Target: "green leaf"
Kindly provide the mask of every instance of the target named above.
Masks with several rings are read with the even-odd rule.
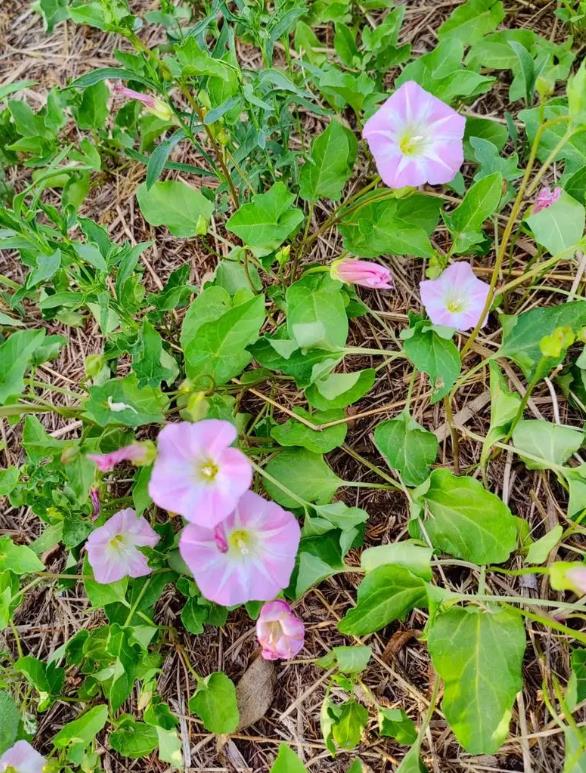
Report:
[[[334,533],[330,532],[318,537],[303,538],[301,544],[298,556],[298,568],[294,576],[292,584],[294,588],[294,596],[299,599],[312,587],[327,578],[345,570],[345,566],[341,553],[340,542]]]
[[[521,43],[515,40],[510,40],[509,44],[513,50],[517,58],[518,68],[517,66],[516,71],[518,82],[518,88],[524,98],[527,105],[531,104],[535,85],[536,75],[535,66],[532,58],[526,47]]]
[[[428,773],[428,770],[420,758],[420,743],[416,742],[403,759],[397,769],[396,773]]]
[[[460,253],[468,251],[471,247],[484,239],[484,235],[481,230],[483,223],[496,212],[502,195],[503,178],[499,172],[495,172],[473,184],[467,192],[461,204],[449,214],[444,214],[444,219],[453,237],[453,253]]]
[[[42,571],[46,568],[30,547],[22,545],[15,545],[9,536],[2,536],[0,539],[0,571],[4,571],[8,570],[18,575],[22,575]]]
[[[286,422],[272,428],[271,435],[281,446],[295,446],[302,447],[314,453],[328,453],[343,443],[346,435],[347,424],[339,424],[317,432],[296,420],[291,419]],[[344,413],[339,411],[330,411],[310,413],[300,408],[293,408],[294,413],[318,426],[344,417]]]
[[[118,722],[117,729],[110,733],[108,740],[112,748],[124,757],[133,758],[140,758],[149,755],[158,745],[158,736],[156,728],[143,722],[137,721],[132,717],[128,715],[123,715],[123,718]]]
[[[522,687],[522,662],[525,649],[525,635],[523,623],[519,616],[508,610],[490,610],[477,607],[454,608],[439,613],[434,619],[428,631],[428,646],[434,668],[444,681],[443,711],[460,744],[471,754],[494,754],[507,738],[512,705],[517,693]]]
[[[409,745],[414,743],[417,739],[417,729],[412,719],[401,709],[393,709],[381,707],[378,712],[378,717],[379,731],[381,736],[393,738],[402,744]]]
[[[290,286],[286,291],[287,313],[287,328],[290,338],[294,340],[301,349],[316,348],[338,350],[345,345],[348,332],[348,322],[344,300],[339,284],[325,276],[317,286],[312,286],[307,279],[303,279]]]
[[[236,697],[236,689],[231,679],[224,672],[215,672],[200,681],[196,691],[189,701],[189,709],[199,717],[208,731],[215,733],[230,733],[235,731],[239,722],[239,714]]]
[[[334,119],[328,126],[312,143],[310,158],[301,169],[300,175],[299,192],[302,199],[309,201],[315,201],[324,198],[336,201],[340,198],[343,188],[351,173],[357,150],[357,142],[354,133]]]
[[[338,747],[342,749],[353,749],[360,743],[362,736],[368,722],[368,712],[364,706],[354,700],[350,700],[341,705],[337,710],[337,717],[332,729],[333,740]]]
[[[18,483],[20,472],[19,468],[15,467],[9,467],[5,469],[0,469],[0,497],[6,496],[12,492]]]
[[[307,773],[307,770],[297,755],[285,744],[281,743],[279,746],[278,754],[270,770],[270,773]]]
[[[438,39],[442,42],[449,40],[456,40],[467,46],[471,45],[488,33],[493,32],[504,19],[504,12],[503,3],[499,0],[468,0],[463,4],[455,9],[447,20],[443,22],[437,31]]]
[[[53,739],[53,745],[59,750],[71,745],[84,748],[89,744],[104,727],[108,718],[108,708],[105,704],[101,704],[90,709],[76,719],[64,725]]]
[[[104,126],[109,113],[108,106],[110,95],[110,90],[104,82],[100,82],[86,88],[83,92],[81,102],[75,113],[77,123],[80,129],[95,131],[100,131]]]
[[[0,345],[0,362],[2,362],[2,368],[0,372],[0,405],[4,405],[9,398],[20,395],[24,388],[24,375],[33,360],[35,352],[42,343],[45,336],[45,330],[22,330],[14,333]]]
[[[581,514],[586,508],[586,463],[573,468],[564,468],[563,473],[569,487],[568,518],[573,518]]]
[[[208,389],[213,385],[223,384],[240,374],[253,357],[245,348],[256,341],[265,318],[264,295],[255,296],[246,301],[235,306],[219,316],[211,316],[212,309],[219,309],[217,294],[211,304],[197,307],[204,313],[189,317],[191,322],[183,324],[182,341],[184,349],[186,373],[200,388]],[[208,317],[210,321],[200,322]]]
[[[411,540],[404,540],[398,542],[371,547],[363,551],[361,555],[361,567],[368,574],[379,567],[392,564],[403,567],[415,575],[429,581],[432,577],[431,560],[433,552],[431,548],[420,545]]]
[[[516,546],[517,530],[515,519],[507,505],[496,495],[486,490],[480,482],[470,477],[459,477],[444,469],[436,469],[431,473],[429,487],[423,496],[429,515],[425,522],[425,530],[434,548],[453,556],[479,564],[500,563],[506,561]]]
[[[401,332],[401,336],[404,341],[404,352],[411,362],[419,371],[424,372],[429,376],[434,392],[430,402],[434,403],[443,398],[450,390],[460,373],[461,363],[459,351],[453,342],[442,336],[434,326],[424,321],[419,321],[412,327]]]
[[[14,664],[16,670],[24,675],[29,683],[36,689],[39,694],[38,703],[38,710],[42,712],[46,710],[54,701],[59,694],[63,686],[65,670],[57,665],[53,662],[47,664],[28,654],[28,656],[20,657]]]
[[[524,462],[528,469],[548,469],[552,467],[563,465],[570,457],[580,449],[584,441],[584,432],[573,427],[553,423],[543,420],[522,420],[516,426],[512,436],[513,443],[517,451],[522,457],[524,453],[536,458],[530,459],[524,457]]]
[[[586,649],[582,648],[578,649],[574,649],[571,654],[571,667],[572,671],[568,686],[568,699],[571,709],[574,710],[577,705],[586,699]]]
[[[338,629],[341,633],[361,636],[379,630],[394,620],[401,618],[415,607],[426,605],[425,582],[401,566],[386,565],[375,569],[367,575],[358,588],[356,607],[348,612],[338,624]]]
[[[227,229],[235,234],[258,256],[263,256],[277,249],[293,232],[303,220],[303,212],[299,209],[292,206],[295,197],[282,182],[276,182],[266,193],[253,195],[252,201],[241,206],[229,219],[226,224]]]
[[[163,423],[169,399],[156,387],[139,387],[136,374],[132,373],[121,379],[111,379],[102,385],[90,387],[89,392],[89,397],[85,404],[84,417],[101,426],[107,426],[113,424],[119,424],[132,427],[141,426],[145,424]]]
[[[517,415],[521,404],[521,396],[509,390],[507,381],[494,361],[489,361],[490,381],[490,405],[491,413],[490,426],[482,447],[480,464],[484,466],[489,458],[490,452],[495,443],[507,435],[513,421]]]
[[[530,545],[525,558],[525,562],[529,564],[540,564],[545,563],[550,553],[562,538],[563,532],[563,527],[559,524],[551,529],[542,537]]]
[[[146,183],[141,184],[137,190],[136,195],[143,216],[148,223],[155,226],[165,225],[174,236],[185,238],[205,234],[214,208],[213,204],[197,189],[180,180],[154,182],[151,188],[147,188]]]
[[[377,448],[383,456],[391,469],[398,470],[404,483],[409,486],[415,486],[420,484],[428,477],[430,466],[436,459],[438,447],[438,441],[435,434],[424,429],[408,413],[404,412],[396,418],[380,423],[374,430],[374,441]]]
[[[0,756],[17,741],[19,723],[21,719],[20,712],[11,695],[6,690],[0,690],[0,716],[3,720],[0,724]]]
[[[335,667],[340,671],[346,674],[357,674],[363,672],[367,667],[372,654],[371,646],[340,646],[332,648],[332,650],[317,660],[316,664],[325,669],[329,669]]]
[[[305,394],[308,401],[312,406],[320,410],[337,409],[346,407],[357,401],[367,394],[373,386],[376,378],[376,372],[372,367],[364,370],[348,373],[333,373],[317,380],[306,389]]]
[[[422,257],[432,257],[434,253],[429,236],[436,226],[439,212],[438,200],[422,194],[415,194],[404,199],[388,199],[384,201],[365,203],[359,207],[354,207],[340,222],[339,229],[344,239],[344,248],[357,255],[363,257],[379,257],[389,253]]]
[[[178,376],[178,367],[174,359],[163,347],[163,340],[157,330],[148,320],[144,320],[138,336],[137,345],[132,348],[133,370],[137,377],[139,387],[149,386],[158,387],[163,380],[169,387]]]
[[[274,456],[265,468],[266,474],[275,480],[263,477],[263,484],[269,496],[284,507],[295,508],[300,506],[299,498],[304,501],[325,504],[329,502],[338,488],[342,485],[342,480],[336,476],[320,454],[313,453],[304,449],[292,448],[283,451]]]
[[[545,308],[535,308],[510,319],[509,323],[505,325],[501,347],[497,353],[497,357],[505,357],[514,361],[521,369],[528,380],[538,372],[537,367],[542,359],[542,355],[539,344],[542,338],[552,333],[556,328],[570,326],[575,333],[586,324],[586,301],[579,300]],[[551,368],[555,367],[566,355],[562,355],[559,359],[549,358]]]
[[[586,210],[584,206],[569,195],[563,190],[558,200],[549,206],[534,214],[529,215],[526,220],[537,243],[542,246],[551,254],[555,256],[571,249],[574,250],[584,234],[584,229],[586,221]]]

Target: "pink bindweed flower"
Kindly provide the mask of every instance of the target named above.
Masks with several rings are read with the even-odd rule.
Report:
[[[137,517],[133,509],[128,508],[117,512],[103,525],[90,534],[86,544],[88,559],[97,582],[104,584],[115,582],[127,576],[135,578],[147,575],[151,573],[146,556],[137,549],[141,547],[153,547],[159,542],[159,537],[144,517]]]
[[[447,267],[437,279],[420,281],[420,292],[422,302],[429,317],[434,324],[452,327],[459,331],[464,331],[474,328],[480,319],[489,291],[489,285],[477,278],[474,274],[470,265],[465,262],[456,262]],[[482,326],[486,324],[486,318]]]
[[[561,188],[557,187],[552,190],[547,186],[542,188],[536,197],[532,209],[532,214],[535,214],[550,207],[550,206],[558,201],[561,195]]]
[[[332,278],[346,283],[354,284],[373,289],[391,289],[393,286],[391,274],[389,269],[379,264],[363,260],[348,259],[342,258],[333,262],[330,267],[330,273]]]
[[[173,112],[168,104],[159,98],[133,90],[116,81],[112,86],[112,90],[115,95],[131,100],[135,100],[141,102],[147,110],[149,112],[164,121],[170,121],[173,116]]]
[[[180,514],[193,523],[205,527],[212,528],[233,511],[242,495],[250,487],[252,480],[252,467],[246,456],[239,450],[230,446],[237,437],[236,427],[228,421],[213,419],[206,419],[195,423],[184,422],[169,424],[161,430],[157,439],[158,455],[154,465],[149,485],[149,493],[154,502],[162,508]]]
[[[425,183],[438,184],[449,182],[455,177],[463,162],[463,138],[466,119],[413,81],[403,83],[394,93],[365,124],[362,135],[367,141],[375,160],[377,169],[384,183],[391,188],[401,188],[407,186],[419,186]]]
[[[300,538],[300,527],[295,517],[273,502],[267,501],[250,490],[242,496],[233,513],[214,528],[206,528],[192,524],[186,526],[181,536],[179,547],[181,556],[191,571],[203,595],[208,599],[224,606],[231,606],[251,601],[264,601],[272,599],[289,583]]]
[[[113,470],[116,465],[124,461],[129,461],[136,466],[142,466],[150,463],[154,458],[154,450],[153,445],[149,440],[142,443],[134,443],[111,452],[104,454],[88,454],[87,457],[97,465],[100,471],[105,473]]]
[[[19,740],[11,747],[0,756],[0,773],[10,772],[11,773],[42,773],[48,761],[40,754],[25,740]]]
[[[263,605],[256,626],[257,639],[262,648],[262,657],[267,660],[288,659],[293,658],[303,647],[304,643],[305,627],[303,621],[293,613],[289,604],[282,600],[276,600]]]

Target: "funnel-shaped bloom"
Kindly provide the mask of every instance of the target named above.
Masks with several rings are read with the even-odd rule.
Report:
[[[553,204],[558,201],[561,195],[561,188],[557,187],[552,190],[548,187],[543,187],[538,194],[535,199],[531,213],[535,214],[543,210],[548,208]]]
[[[142,443],[134,443],[105,454],[88,454],[87,457],[96,464],[101,472],[110,472],[118,464],[124,461],[128,461],[137,466],[148,464],[154,459],[154,451],[153,444],[149,441]]]
[[[135,511],[129,508],[119,511],[104,524],[90,534],[86,544],[88,559],[97,582],[104,584],[115,582],[127,576],[135,578],[150,574],[147,558],[138,548],[147,546],[154,547],[160,539],[144,517],[137,517]]]
[[[208,599],[225,606],[231,606],[254,600],[263,601],[272,599],[289,583],[300,538],[300,527],[295,517],[276,504],[268,501],[248,490],[241,498],[234,512],[214,528],[205,528],[191,524],[186,526],[180,540],[180,554],[191,571],[203,595]]]
[[[114,82],[112,89],[114,94],[130,100],[135,100],[141,102],[147,110],[149,112],[164,121],[170,121],[173,116],[173,112],[168,104],[162,100],[151,95],[145,94],[126,87],[119,82]]]
[[[47,760],[41,755],[25,740],[19,740],[11,747],[0,756],[0,773],[8,771],[11,773],[43,773]]]
[[[335,279],[350,284],[354,284],[373,289],[391,289],[393,285],[390,270],[384,266],[379,264],[363,260],[347,259],[342,258],[333,262],[330,267],[330,275]]]
[[[474,328],[480,319],[489,291],[489,285],[477,278],[474,274],[470,265],[465,262],[458,262],[447,267],[438,278],[431,280],[425,280],[420,283],[421,300],[429,317],[434,324],[451,327],[462,332]],[[483,325],[487,322],[485,318]]]
[[[362,132],[374,157],[377,169],[384,183],[393,189],[408,186],[419,186],[425,183],[438,184],[449,182],[455,177],[463,162],[463,138],[466,119],[413,81],[407,81],[393,94],[366,123]]]
[[[257,639],[262,648],[262,657],[267,660],[288,659],[293,658],[303,647],[304,643],[305,627],[303,621],[293,613],[289,604],[282,600],[276,600],[263,605],[256,626]]]
[[[252,481],[252,468],[248,459],[240,450],[230,447],[237,435],[236,428],[230,422],[214,419],[206,419],[195,423],[184,422],[169,424],[160,432],[157,440],[158,452],[149,485],[149,493],[154,502],[162,508],[180,514],[193,523],[212,528],[233,511],[242,495],[249,488]]]

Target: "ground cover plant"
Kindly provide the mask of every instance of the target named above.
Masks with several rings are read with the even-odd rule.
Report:
[[[10,0],[0,17],[0,268],[0,771],[344,771],[586,771],[586,599],[584,421],[586,410],[586,84],[584,3],[477,0],[444,3],[328,0],[235,1]]]

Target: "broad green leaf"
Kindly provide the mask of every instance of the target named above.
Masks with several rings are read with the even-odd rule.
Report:
[[[389,253],[422,257],[432,257],[433,251],[429,236],[436,226],[439,213],[438,200],[422,194],[415,194],[404,199],[388,199],[383,201],[366,203],[354,207],[341,220],[339,229],[344,238],[344,245],[346,249],[361,257],[378,257]]]
[[[230,733],[235,731],[239,722],[239,713],[236,698],[236,689],[231,679],[224,672],[215,672],[201,680],[198,684],[196,691],[189,701],[189,709],[199,717],[208,731],[215,733]]]
[[[317,665],[325,669],[329,669],[335,667],[340,671],[346,674],[357,674],[362,672],[366,669],[372,654],[371,647],[365,646],[341,646],[335,647],[329,652],[316,661]]]
[[[502,0],[468,0],[463,4],[457,7],[446,21],[442,23],[437,32],[438,39],[442,42],[448,40],[458,40],[467,46],[471,45],[488,33],[493,32],[504,18],[504,10]]]
[[[393,738],[402,744],[409,745],[414,743],[417,738],[417,729],[412,719],[401,709],[393,709],[381,707],[378,712],[378,716],[379,732],[381,736]]]
[[[526,453],[539,460],[524,458],[525,465],[530,469],[545,469],[562,465],[575,453],[580,449],[584,441],[584,432],[573,427],[553,423],[543,420],[522,420],[516,426],[512,436],[513,443],[520,456]]]
[[[18,467],[9,467],[4,469],[0,469],[0,497],[6,496],[12,492],[18,483],[20,471]]]
[[[211,286],[202,290],[189,307],[183,320],[180,340],[181,346],[184,351],[195,338],[198,331],[206,322],[215,322],[232,307],[232,300],[229,293],[223,287]]]
[[[586,218],[586,210],[584,206],[569,195],[563,190],[558,200],[549,206],[534,214],[530,215],[525,219],[532,232],[536,242],[550,253],[555,256],[573,248],[575,250],[578,243],[583,237]]]
[[[499,497],[485,489],[480,482],[471,477],[457,476],[445,469],[436,469],[431,473],[429,487],[423,497],[428,509],[428,516],[425,522],[425,530],[434,548],[453,556],[479,564],[500,563],[506,561],[516,546],[517,530],[515,520],[509,508]]]
[[[45,336],[45,330],[22,330],[14,333],[0,345],[0,360],[2,367],[0,374],[0,405],[4,405],[10,397],[19,396],[24,389],[24,375],[31,363],[35,352],[42,343]]]
[[[281,742],[277,756],[273,765],[270,770],[270,773],[307,773],[307,770],[302,762],[296,754],[285,744]]]
[[[428,630],[428,647],[434,668],[444,682],[443,711],[460,744],[471,754],[494,754],[507,738],[512,705],[517,693],[522,687],[522,664],[525,647],[524,625],[520,617],[508,610],[455,607],[437,614]]]
[[[290,419],[286,422],[275,426],[271,431],[271,436],[282,446],[298,446],[315,453],[328,453],[343,443],[346,435],[347,427],[346,423],[336,425],[320,431],[316,431],[294,419]],[[294,408],[292,412],[318,426],[325,423],[343,418],[345,414],[340,411],[327,411],[310,413],[300,408]]]
[[[156,181],[149,189],[144,182],[139,187],[136,193],[141,212],[148,223],[155,226],[165,225],[174,236],[186,238],[205,234],[214,208],[213,203],[208,199],[197,189],[180,180]]]
[[[17,741],[18,728],[21,718],[20,712],[12,696],[6,690],[0,690],[0,716],[2,720],[0,723],[0,756]]]
[[[511,181],[515,180],[522,176],[523,170],[518,167],[519,158],[516,153],[504,158],[495,144],[482,138],[474,137],[470,137],[470,145],[475,159],[479,165],[479,169],[474,176],[475,181],[482,179],[496,172],[500,173],[504,180]]]
[[[415,743],[403,759],[397,769],[396,773],[428,773],[428,770],[420,758],[420,743]]]
[[[565,750],[564,766],[561,773],[586,773],[586,733],[583,727],[575,725],[566,725],[564,728]]]
[[[16,545],[8,535],[0,537],[0,571],[4,571],[8,570],[18,575],[22,575],[42,571],[46,568],[36,555],[32,549],[24,545]]]
[[[144,319],[138,338],[136,346],[132,349],[133,365],[133,371],[137,375],[139,387],[148,386],[158,387],[163,380],[169,387],[178,376],[178,369],[176,361],[163,347],[163,341],[159,333],[150,322]]]
[[[578,466],[570,468],[566,467],[563,471],[564,476],[569,486],[568,518],[574,518],[580,515],[586,508],[586,464],[582,464]]]
[[[173,768],[183,769],[183,763],[182,744],[180,739],[176,730],[172,729],[166,729],[156,725],[155,729],[157,734],[158,744],[158,756],[161,761],[170,763]]]
[[[542,357],[539,345],[542,338],[552,333],[556,328],[569,326],[576,332],[586,324],[586,301],[579,300],[545,308],[536,308],[509,319],[508,324],[504,325],[504,332],[501,346],[497,353],[498,357],[506,357],[514,361],[521,369],[528,380],[537,372],[537,366]],[[551,368],[556,366],[562,358],[557,361],[551,358]]]
[[[359,400],[370,391],[374,384],[376,377],[376,372],[372,367],[364,370],[348,373],[333,373],[317,380],[307,388],[305,392],[308,402],[314,407],[321,410],[344,408]]]
[[[287,311],[287,328],[290,338],[296,342],[298,347],[302,349],[316,348],[338,350],[345,345],[348,332],[348,322],[344,300],[338,283],[326,277],[317,286],[313,286],[303,279],[289,287],[286,293]]]
[[[199,388],[209,389],[213,386],[223,384],[241,373],[253,357],[245,348],[256,341],[265,318],[264,296],[259,295],[231,308],[219,317],[214,317],[198,326],[191,324],[183,329],[182,338],[184,349],[186,373]],[[206,316],[212,307],[206,306]]]
[[[354,133],[334,119],[324,131],[312,142],[310,158],[303,166],[300,173],[300,195],[304,200],[316,201],[322,198],[333,200],[338,200],[342,193],[343,188],[351,173],[357,150],[357,142]]]
[[[331,65],[322,68],[318,84],[320,90],[334,108],[340,111],[347,105],[351,107],[359,119],[365,100],[375,90],[375,83],[364,71],[358,75],[343,71]]]
[[[327,578],[345,570],[345,565],[343,560],[339,542],[334,533],[331,532],[318,537],[303,538],[301,544],[298,556],[298,568],[294,573],[291,585],[295,597],[300,598],[310,588]]]
[[[133,372],[124,378],[112,379],[99,386],[89,387],[89,397],[84,406],[84,417],[101,426],[107,426],[113,424],[119,424],[132,427],[163,422],[169,399],[158,388],[147,386],[139,388],[137,376]]]
[[[38,693],[38,711],[43,712],[53,703],[60,692],[63,686],[65,670],[54,663],[55,662],[46,663],[30,655],[18,658],[14,665],[16,670],[24,675],[28,682],[35,688]]]
[[[586,649],[581,648],[572,650],[571,657],[571,667],[572,671],[568,685],[567,695],[567,699],[571,709],[573,711],[577,705],[586,699]]]
[[[415,486],[420,484],[428,477],[430,466],[436,459],[438,447],[438,440],[434,433],[427,431],[416,422],[409,414],[404,412],[394,419],[383,422],[376,427],[374,433],[374,441],[377,448],[383,456],[391,469],[398,470],[404,483],[409,486]]]
[[[235,234],[258,256],[263,256],[277,249],[293,232],[303,220],[303,212],[299,209],[292,206],[295,196],[291,194],[285,185],[281,181],[274,183],[267,193],[253,195],[252,201],[241,206],[229,219],[226,224],[227,229]]]
[[[468,251],[470,247],[482,241],[484,237],[482,226],[487,219],[496,213],[502,194],[503,177],[498,171],[483,178],[471,186],[460,205],[449,214],[444,214],[444,219],[453,237],[453,253],[460,253]]]
[[[353,749],[360,743],[364,731],[368,722],[368,713],[367,709],[355,700],[350,700],[338,707],[336,713],[337,715],[336,720],[332,728],[332,735],[336,746],[342,749]]]
[[[419,321],[414,326],[402,331],[401,337],[404,341],[404,351],[411,362],[419,371],[424,372],[429,376],[434,392],[430,402],[434,403],[443,398],[450,390],[460,373],[461,363],[459,351],[453,342],[441,335],[435,327],[425,321]]]
[[[363,551],[361,555],[361,567],[368,574],[381,566],[390,565],[400,565],[415,575],[429,581],[432,577],[431,560],[433,552],[431,548],[420,545],[410,540],[404,540],[398,542],[374,546]]]
[[[325,504],[329,502],[338,488],[342,485],[343,481],[335,475],[324,459],[322,455],[298,448],[290,448],[283,451],[274,456],[264,469],[269,477],[263,478],[263,484],[269,496],[284,507],[297,508],[302,504],[299,500],[321,504]]]
[[[108,740],[113,749],[124,757],[133,758],[140,758],[149,755],[158,745],[158,736],[156,728],[143,722],[137,721],[132,717],[124,714],[122,719],[117,725],[117,729],[110,733]]]
[[[358,588],[356,607],[348,612],[338,624],[338,628],[341,633],[361,636],[381,629],[394,620],[401,618],[415,607],[426,605],[425,582],[403,567],[392,565],[386,565],[375,569],[367,575]]]
[[[494,444],[506,436],[517,414],[521,404],[521,397],[515,392],[509,390],[507,382],[495,361],[489,361],[490,381],[490,408],[491,412],[490,427],[483,444],[480,465],[485,465]]]
[[[530,545],[525,558],[525,562],[529,564],[540,564],[545,563],[550,553],[562,538],[563,528],[559,523],[551,529],[542,537]]]
[[[53,739],[53,745],[59,750],[71,745],[83,747],[87,746],[104,727],[108,718],[108,707],[103,704],[93,707],[76,719],[64,725]]]
[[[523,44],[514,40],[510,40],[509,44],[513,50],[517,59],[516,77],[518,81],[517,88],[520,93],[517,95],[517,91],[514,92],[515,96],[522,96],[527,105],[531,104],[533,95],[536,77],[535,65],[529,52]],[[511,86],[510,96],[512,97],[513,88]]]

